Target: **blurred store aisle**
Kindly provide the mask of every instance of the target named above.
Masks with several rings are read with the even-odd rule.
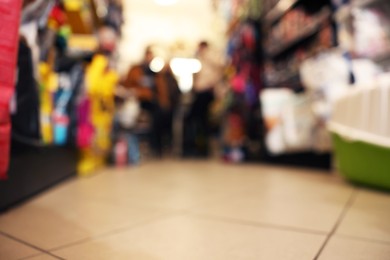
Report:
[[[320,259],[390,259],[390,194],[367,190],[353,187],[334,175],[319,171],[255,165],[229,166],[217,162],[195,161],[159,161],[146,164],[136,168],[107,169],[92,177],[73,179],[0,216],[0,259],[284,259]]]

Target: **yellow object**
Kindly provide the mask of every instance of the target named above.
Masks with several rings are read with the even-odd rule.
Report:
[[[69,44],[69,48],[74,49],[88,50],[93,51],[97,49],[98,47],[98,42],[96,36],[92,35],[72,35],[69,39],[68,46]]]
[[[40,93],[40,107],[41,127],[41,131],[43,142],[46,144],[51,144],[53,141],[52,116],[53,108],[54,105],[53,102],[53,95],[58,87],[58,75],[51,70],[50,66],[46,63],[41,63],[38,68],[39,72],[41,86]]]
[[[49,19],[47,24],[48,28],[53,29],[51,30],[55,30],[58,29],[59,25],[58,22],[52,19]]]
[[[68,11],[81,11],[81,10],[83,6],[83,1],[81,0],[65,0],[64,3],[65,9]]]
[[[86,75],[85,79],[87,94],[91,104],[90,114],[91,122],[95,130],[94,134],[92,147],[89,148],[82,151],[78,167],[79,174],[83,176],[87,175],[104,165],[106,158],[111,147],[111,140],[110,135],[112,127],[114,112],[114,91],[119,79],[119,75],[114,71],[108,68],[109,63],[107,59],[104,55],[96,55],[86,70]]]
[[[89,149],[84,149],[80,151],[80,159],[77,166],[77,171],[80,176],[88,176],[92,174],[95,171],[105,165],[105,157],[97,153],[91,148],[87,148]]]

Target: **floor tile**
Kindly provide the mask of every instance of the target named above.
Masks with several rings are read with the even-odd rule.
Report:
[[[51,204],[44,200],[34,201],[10,212],[0,216],[0,230],[19,238],[44,249],[50,249],[78,241],[87,238],[114,230],[118,229],[131,227],[165,213],[159,211],[146,209],[123,207],[119,207],[96,201],[76,201],[71,202],[59,201],[57,205]]]
[[[198,214],[230,218],[246,221],[253,221],[261,223],[291,227],[323,232],[329,232],[335,224],[352,193],[352,188],[340,182],[336,179],[330,176],[323,176],[309,175],[306,173],[293,173],[289,174],[285,169],[281,175],[276,168],[271,170],[264,168],[262,174],[261,169],[258,174],[268,176],[257,183],[257,187],[250,188],[246,191],[235,196],[226,201],[206,207],[199,207],[193,210],[194,213]]]
[[[30,256],[36,254],[41,253],[37,250],[33,248],[21,243],[7,237],[0,234],[0,259],[5,259],[9,260],[18,259]]]
[[[336,236],[331,239],[320,256],[318,260],[344,260],[348,259],[359,260],[386,260],[390,259],[390,244],[386,244],[376,243],[364,241],[354,240],[345,238],[341,238]]]
[[[59,259],[61,258],[54,257],[50,255],[46,254],[41,254],[39,255],[23,259],[24,260],[54,260]]]
[[[360,238],[370,239],[380,241],[390,242],[390,194],[377,192],[367,190],[363,190],[358,193],[355,201],[352,206],[348,211],[337,231],[337,234]]]
[[[137,206],[175,210],[187,209],[199,205],[206,205],[217,202],[223,199],[227,199],[239,192],[243,191],[257,181],[260,182],[263,177],[258,174],[240,174],[241,167],[236,169],[231,166],[221,164],[184,162],[179,164],[173,163],[166,165],[147,165],[132,169],[113,170],[95,177],[87,181],[81,182],[64,188],[63,193],[71,193],[75,196],[84,198],[87,197],[102,201],[109,201],[121,206],[128,206],[135,205]],[[96,186],[100,192],[93,190]],[[53,198],[54,202],[59,198]]]
[[[65,248],[54,252],[55,254],[67,259],[142,259],[167,259],[171,260],[180,259],[211,259],[216,260],[221,259],[225,260],[232,259],[271,259],[276,260],[281,259],[285,260],[292,259],[313,259],[324,240],[326,236],[311,234],[307,234],[268,228],[247,226],[185,216],[176,216],[153,222],[122,233]]]

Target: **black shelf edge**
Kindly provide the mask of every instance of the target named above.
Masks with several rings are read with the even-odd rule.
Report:
[[[28,146],[24,144],[12,141],[12,152],[8,174],[8,178],[4,181],[0,181],[0,212],[3,212],[27,200],[69,178],[76,176],[77,172],[77,149],[66,147],[60,147],[50,146],[46,147]]]
[[[280,0],[265,16],[265,20],[266,24],[271,24],[278,20],[279,19],[287,12],[293,8],[300,0]]]
[[[289,166],[300,167],[330,171],[332,168],[332,158],[333,156],[331,152],[325,153],[317,153],[308,151],[308,152],[295,153],[278,155],[272,155],[268,154],[261,159],[261,162],[271,164]]]
[[[300,77],[299,73],[298,73],[291,76],[286,79],[271,83],[267,82],[266,83],[267,88],[275,88],[282,87],[286,85],[292,85],[296,86],[300,84],[301,84]]]

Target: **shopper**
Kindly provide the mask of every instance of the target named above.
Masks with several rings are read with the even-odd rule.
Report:
[[[141,108],[149,112],[151,120],[151,124],[149,138],[150,146],[155,156],[161,157],[163,149],[162,132],[161,132],[164,128],[164,123],[167,121],[166,116],[171,106],[166,82],[163,76],[163,74],[154,72],[150,69],[150,64],[154,57],[151,47],[147,47],[145,53],[143,61],[141,63],[131,67],[123,84],[128,89],[132,89],[136,95],[141,104]]]
[[[175,76],[168,62],[160,72],[162,76],[166,86],[169,100],[169,105],[170,103],[169,109],[166,110],[164,123],[161,135],[164,141],[166,141],[164,144],[172,151],[173,147],[174,137],[174,121],[180,107],[181,95],[182,94],[179,88],[179,86]]]
[[[184,155],[206,157],[209,155],[209,140],[211,129],[209,119],[209,111],[214,98],[214,90],[216,86],[220,81],[222,77],[223,68],[224,64],[222,59],[217,56],[215,51],[210,49],[208,42],[202,40],[198,46],[196,57],[201,63],[202,67],[199,73],[196,74],[194,78],[194,83],[193,90],[194,100],[186,121],[184,148]]]

